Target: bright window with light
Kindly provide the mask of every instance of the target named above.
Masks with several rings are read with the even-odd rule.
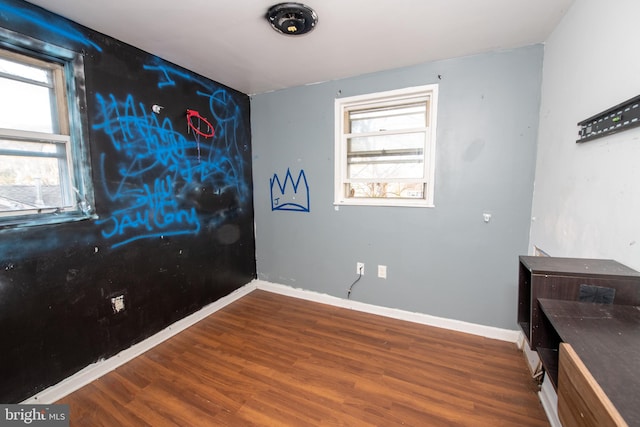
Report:
[[[77,113],[78,107],[69,101],[71,93],[68,88],[74,83],[67,73],[73,70],[70,60],[52,58],[22,50],[16,51],[0,49],[0,140],[0,225],[21,223],[27,220],[31,223],[48,222],[54,217],[56,221],[89,216],[90,204],[81,170],[82,158],[80,132],[71,132],[73,111]]]
[[[426,206],[433,206],[435,129],[436,122],[437,84],[393,91],[335,99],[336,124],[335,205]]]

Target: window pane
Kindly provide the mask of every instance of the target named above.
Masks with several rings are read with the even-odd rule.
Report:
[[[52,85],[51,71],[47,69],[28,65],[6,59],[0,58],[0,72],[12,75],[37,82],[49,85]]]
[[[391,152],[395,150],[403,150],[410,149],[422,151],[425,144],[425,132],[414,133],[361,137],[349,138],[347,142],[348,156],[364,154],[368,152],[377,152],[386,151]]]
[[[365,179],[369,180],[378,179],[422,179],[424,176],[424,168],[422,163],[365,163],[361,164],[348,164],[348,175],[349,179]]]
[[[426,127],[426,104],[421,104],[398,107],[391,107],[367,110],[353,111],[349,114],[351,127],[350,133],[376,132],[388,130],[397,130]]]
[[[347,194],[352,198],[393,198],[416,199],[424,199],[424,184],[420,182],[410,183],[397,183],[377,182],[375,183],[355,183],[347,184]]]
[[[28,209],[62,207],[64,198],[61,183],[61,172],[60,167],[65,165],[63,154],[57,154],[56,151],[63,151],[64,147],[49,143],[40,143],[0,140],[0,211],[10,211]]]
[[[0,121],[0,128],[23,130],[50,133],[54,133],[54,125],[52,111],[52,90],[48,88],[5,78],[0,78]]]
[[[347,178],[352,179],[396,179],[401,178],[424,179],[424,133],[414,133],[412,134],[390,135],[371,137],[352,138],[348,140],[347,169]]]

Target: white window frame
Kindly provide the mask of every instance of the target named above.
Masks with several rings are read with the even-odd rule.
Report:
[[[89,155],[84,136],[87,132],[86,118],[80,112],[86,110],[86,103],[83,92],[77,89],[84,86],[84,66],[81,54],[5,29],[0,28],[0,47],[3,51],[2,57],[45,69],[50,69],[53,77],[53,89],[56,93],[54,117],[56,128],[52,133],[29,131],[14,129],[0,129],[0,139],[50,144],[58,147],[57,154],[46,155],[28,151],[13,153],[0,150],[0,154],[13,155],[58,158],[62,202],[60,206],[39,207],[0,211],[0,228],[22,225],[36,225],[74,221],[95,217],[93,213],[93,188],[90,177]]]
[[[335,150],[334,205],[389,206],[424,207],[434,207],[434,190],[436,133],[438,94],[438,84],[426,85],[335,99]],[[416,103],[416,101],[427,102],[427,110],[426,127],[417,129],[410,129],[411,132],[424,132],[425,136],[424,157],[424,173],[422,179],[404,179],[413,182],[422,182],[424,187],[424,198],[399,198],[383,197],[377,198],[349,197],[346,193],[347,185],[352,181],[348,179],[347,170],[347,146],[348,140],[351,135],[345,132],[349,111],[370,107],[399,106]],[[380,131],[385,134],[400,135],[409,130],[399,130],[397,131]],[[390,180],[382,179],[378,182],[402,182],[402,179]]]

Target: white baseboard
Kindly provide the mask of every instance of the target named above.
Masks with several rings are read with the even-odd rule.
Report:
[[[253,281],[198,311],[180,320],[163,330],[108,359],[103,359],[88,366],[73,375],[33,396],[22,402],[24,404],[51,404],[117,368],[205,318],[256,289],[262,290],[307,300],[417,323],[471,334],[518,344],[521,340],[519,332],[423,314],[368,304],[301,289],[254,279]]]
[[[251,282],[259,289],[307,300],[355,310],[388,317],[436,327],[467,333],[517,344],[520,338],[520,332],[513,330],[509,330],[438,317],[425,314],[406,311],[398,309],[383,307],[341,298],[329,295],[259,280]]]
[[[558,403],[557,394],[550,381],[546,375],[545,375],[540,392],[539,393],[539,398],[544,409],[548,419],[552,427],[562,427],[561,423],[558,416],[557,403]]]
[[[537,351],[531,350],[527,342],[525,340],[521,347],[529,368],[532,374],[536,373],[540,366],[540,359]],[[522,335],[523,339],[524,341],[524,335]]]
[[[73,375],[58,383],[27,399],[20,403],[27,404],[51,404],[117,368],[205,318],[256,289],[256,285],[251,282],[194,313],[174,323],[165,329],[106,360],[104,359],[87,366]]]

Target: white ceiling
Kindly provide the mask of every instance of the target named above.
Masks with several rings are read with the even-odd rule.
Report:
[[[33,3],[93,29],[121,40],[247,94],[253,94],[448,58],[544,42],[574,0],[375,0],[303,0],[317,12],[319,19],[315,30],[302,36],[285,36],[274,31],[265,18],[266,10],[280,0],[110,0],[106,1],[78,0],[28,0]]]

